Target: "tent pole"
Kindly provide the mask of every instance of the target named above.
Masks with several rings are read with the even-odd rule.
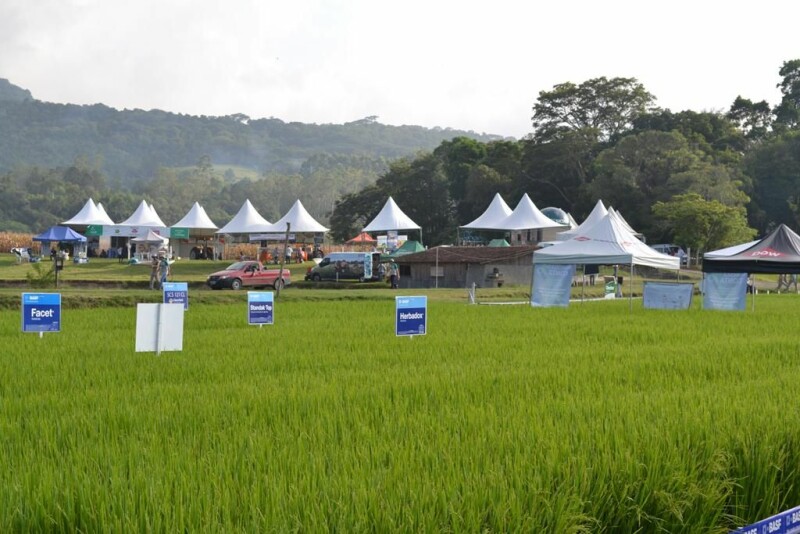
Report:
[[[629,310],[632,314],[632,295],[634,272],[634,265],[635,264],[631,263],[631,277],[629,289]]]
[[[586,264],[584,264],[583,267],[582,281],[581,288],[581,304],[585,303],[584,302],[584,290],[586,278],[585,268]]]
[[[535,271],[535,260],[532,259],[532,274],[530,290],[530,305],[532,308],[533,304],[534,285]]]
[[[705,276],[705,271],[702,272],[701,285],[701,292],[700,290],[701,298],[701,310],[704,310],[704,297],[706,289]]]

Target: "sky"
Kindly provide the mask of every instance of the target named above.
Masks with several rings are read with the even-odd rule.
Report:
[[[676,111],[726,111],[737,96],[776,104],[780,98],[778,73],[784,61],[800,58],[796,21],[800,18],[800,2],[769,0],[758,2],[703,0],[684,1],[586,0],[539,2],[532,0],[340,0],[0,0],[0,77],[31,91],[36,99],[55,103],[104,104],[117,109],[158,109],[177,113],[217,116],[242,113],[250,117],[335,125],[374,116],[383,124],[450,128],[520,138],[530,133],[532,109],[540,92],[565,82],[580,83],[599,76],[636,78],[656,99],[656,105]]]

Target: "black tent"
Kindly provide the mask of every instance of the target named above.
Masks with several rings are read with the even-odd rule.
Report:
[[[770,274],[800,273],[800,236],[782,223],[773,232],[757,243],[743,251],[727,257],[704,258],[702,268],[703,273],[766,273]]]

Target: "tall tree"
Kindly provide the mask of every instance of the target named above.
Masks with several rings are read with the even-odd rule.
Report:
[[[707,251],[751,240],[756,233],[754,229],[747,226],[746,212],[744,208],[726,206],[715,200],[707,201],[694,192],[677,196],[666,202],[656,202],[652,210],[658,221],[670,231],[675,241],[698,251]]]
[[[486,145],[475,140],[464,137],[458,137],[450,141],[444,141],[432,152],[441,162],[449,183],[449,195],[456,202],[460,202],[465,196],[467,179],[471,168],[483,160],[486,156]]]
[[[795,59],[785,62],[779,72],[783,79],[777,86],[781,91],[782,95],[782,100],[776,107],[774,111],[776,127],[780,126],[780,129],[797,129],[800,124],[800,59]]]
[[[700,160],[700,154],[690,148],[685,138],[677,132],[668,133],[655,131],[647,131],[642,133],[625,137],[615,146],[602,152],[595,161],[596,176],[590,187],[593,198],[598,198],[620,210],[631,225],[646,234],[652,230],[650,226],[650,208],[655,202],[668,200],[673,195],[668,186],[670,177],[675,174],[685,172],[693,168]]]
[[[764,139],[770,131],[773,116],[769,104],[764,100],[755,103],[738,95],[726,116],[730,120],[735,123],[740,130],[747,139],[753,141],[758,141]]]
[[[753,148],[744,160],[744,170],[752,179],[752,201],[748,207],[750,222],[763,233],[781,223],[794,226],[800,223],[800,212],[796,209],[800,201],[800,131],[793,131],[778,135]]]
[[[538,142],[546,142],[558,137],[567,131],[589,128],[596,130],[601,141],[605,141],[631,128],[634,118],[654,108],[655,97],[651,94],[634,78],[611,78],[602,77],[588,80],[579,85],[569,82],[556,85],[551,91],[541,91],[537,101],[533,108],[532,124],[534,129],[533,138]]]

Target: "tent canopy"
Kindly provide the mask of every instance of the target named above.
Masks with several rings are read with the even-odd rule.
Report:
[[[140,226],[163,227],[167,227],[160,218],[154,208],[144,200],[142,200],[138,207],[130,217],[118,225],[123,226]]]
[[[800,273],[800,236],[784,224],[782,224],[764,238],[741,252],[727,256],[720,256],[718,250],[716,256],[712,253],[704,255],[702,272],[751,273],[771,273],[775,274],[794,273]]]
[[[164,244],[169,241],[169,239],[161,236],[149,229],[146,235],[139,236],[131,239],[131,242],[142,244],[152,244],[159,245]]]
[[[33,237],[33,241],[48,242],[86,242],[87,238],[67,227],[63,226],[53,226],[43,233]]]
[[[425,251],[425,247],[419,242],[414,240],[411,240],[404,242],[402,246],[398,248],[388,256],[391,258],[394,258],[405,255],[420,252]]]
[[[488,246],[491,247],[510,247],[510,245],[505,239],[501,239],[497,238],[499,239],[493,239],[489,242]]]
[[[729,257],[744,251],[748,249],[754,245],[760,242],[760,240],[755,240],[749,242],[720,249],[708,252],[704,254],[704,258],[708,258],[712,259],[720,257]]]
[[[608,214],[608,211],[603,204],[602,200],[598,200],[593,209],[584,221],[576,227],[557,234],[556,239],[560,241],[565,241],[570,239],[581,233],[586,231]]]
[[[60,223],[64,225],[78,225],[82,226],[95,225],[113,225],[113,222],[107,214],[99,206],[95,204],[92,198],[89,198],[80,211],[71,218]]]
[[[351,239],[346,242],[348,244],[356,244],[375,243],[378,241],[373,238],[366,232],[362,232],[357,236]]]
[[[610,212],[598,222],[574,237],[557,245],[535,251],[533,257],[534,264],[588,264],[611,265],[617,264],[638,265],[677,271],[680,267],[680,258],[660,253],[647,246],[628,231],[614,214]]]
[[[260,215],[248,198],[243,204],[235,216],[224,226],[215,232],[218,234],[236,234],[266,232],[271,225],[264,217]]]
[[[461,227],[461,228],[485,230],[492,230],[501,229],[499,225],[512,213],[511,209],[497,192],[490,204],[484,212],[479,217],[468,224]]]
[[[408,217],[397,205],[391,196],[390,196],[384,206],[378,214],[368,225],[364,227],[363,231],[368,232],[377,232],[399,230],[421,230],[421,227]]]
[[[503,220],[498,223],[498,229],[512,231],[533,229],[556,228],[568,228],[567,226],[557,223],[545,215],[538,209],[530,198],[527,193],[525,193],[512,213]]]
[[[299,198],[286,214],[267,229],[266,232],[285,232],[287,228],[287,223],[289,223],[291,232],[304,233],[323,233],[329,230],[313,218],[305,208]]]
[[[192,207],[182,219],[172,226],[178,228],[201,229],[215,230],[218,228],[209,217],[202,206],[197,202],[195,202]]]

